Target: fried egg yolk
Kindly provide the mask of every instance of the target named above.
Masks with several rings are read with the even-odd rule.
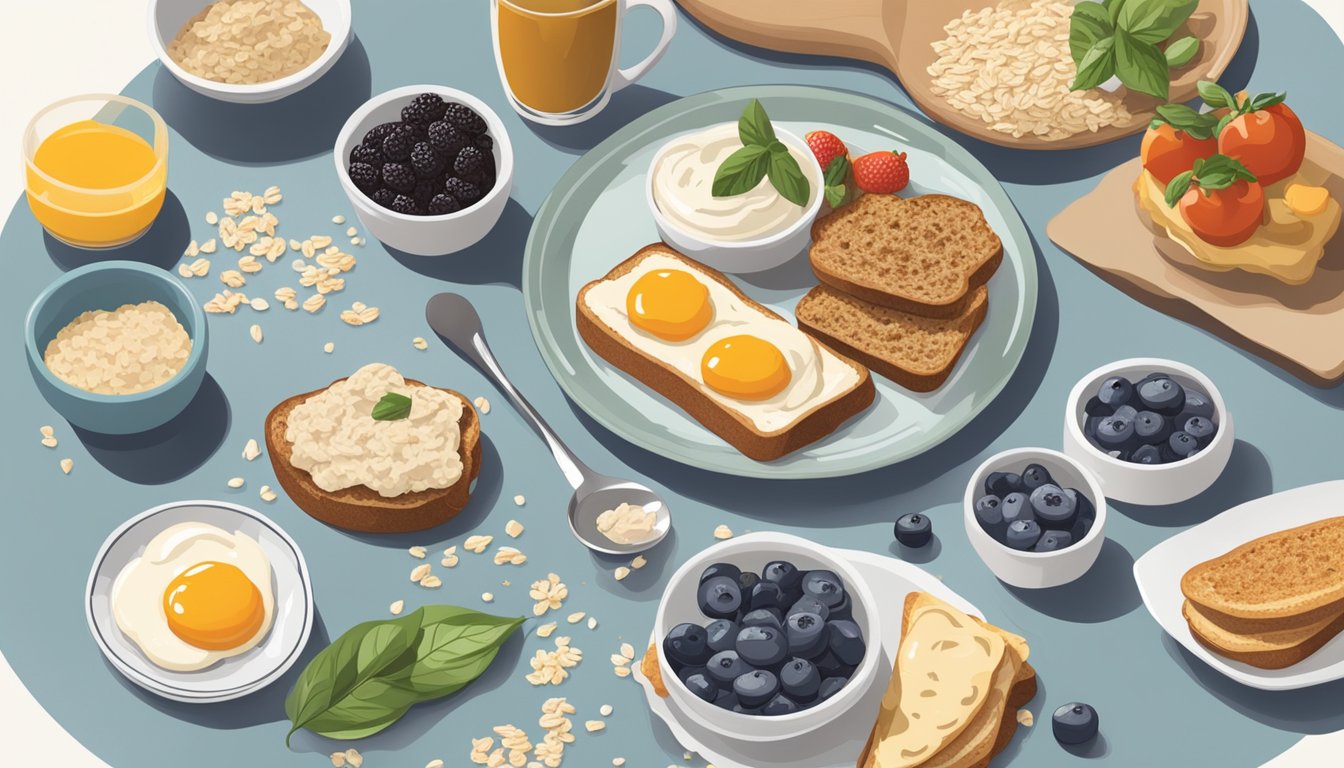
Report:
[[[208,650],[228,650],[241,645],[256,635],[264,623],[264,607],[260,590],[238,567],[224,563],[208,561],[193,566],[182,572],[169,584],[164,594],[164,608],[170,630],[181,640],[195,647]]]
[[[741,400],[756,401],[769,399],[786,388],[791,378],[791,372],[784,356],[777,346],[759,337],[748,335],[736,335],[723,338],[710,346],[702,357],[701,372],[704,383],[720,394]]]
[[[627,295],[627,311],[631,321],[636,327],[662,339],[673,341],[683,341],[702,331],[713,319],[713,310],[707,286],[686,271],[678,270],[655,270],[642,275],[631,287]]]

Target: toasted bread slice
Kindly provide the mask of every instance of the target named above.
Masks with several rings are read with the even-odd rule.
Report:
[[[663,243],[644,247],[605,276],[584,286],[576,297],[576,322],[580,336],[595,353],[675,404],[697,421],[745,455],[761,462],[782,457],[828,435],[850,418],[866,409],[875,398],[875,388],[867,368],[819,343],[814,346],[833,366],[844,366],[855,373],[854,382],[849,388],[827,399],[818,401],[783,428],[768,432],[758,429],[755,423],[738,411],[709,395],[705,386],[697,379],[678,370],[639,346],[597,315],[587,301],[590,291],[604,282],[616,280],[637,268],[643,260],[655,254],[664,255],[706,279],[722,285],[744,306],[755,310],[768,319],[788,323],[785,319],[747,296],[722,274],[681,254]]]
[[[913,391],[926,392],[935,390],[946,381],[973,335],[985,319],[988,308],[988,290],[984,285],[974,289],[971,302],[963,315],[948,319],[929,318],[873,304],[843,293],[829,286],[819,285],[802,298],[795,309],[799,327],[846,355],[866,365],[873,371]]]
[[[955,318],[966,315],[973,300],[974,288],[986,283],[1002,261],[1002,242],[988,225],[978,205],[947,195],[927,195],[903,200],[891,195],[867,195],[816,221],[812,228],[813,243],[809,252],[812,267],[820,281],[867,302],[926,317]]]
[[[442,390],[462,400],[464,406],[458,424],[460,432],[459,456],[463,464],[462,478],[452,487],[413,492],[388,499],[366,486],[354,486],[331,493],[317,486],[308,472],[292,465],[293,444],[286,439],[289,416],[298,405],[325,390],[324,388],[292,397],[280,403],[268,414],[265,424],[265,442],[277,480],[294,503],[310,516],[335,527],[362,532],[381,533],[410,532],[432,528],[449,520],[465,508],[469,500],[471,483],[479,474],[481,465],[480,424],[476,410],[464,396],[451,390]],[[405,379],[408,386],[428,386],[419,381]]]
[[[1182,612],[1196,640],[1218,655],[1263,669],[1282,669],[1303,661],[1344,630],[1344,611],[1306,626],[1283,629],[1269,629],[1247,634],[1231,632],[1203,613],[1199,607],[1187,600],[1182,607]]]
[[[1266,629],[1260,624],[1247,625],[1237,620],[1270,621],[1279,629],[1310,625],[1344,611],[1344,517],[1334,517],[1258,538],[1192,568],[1182,576],[1181,590],[1186,598],[1200,608],[1201,612],[1225,628],[1239,633]]]

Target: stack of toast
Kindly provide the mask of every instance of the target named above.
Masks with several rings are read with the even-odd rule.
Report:
[[[1281,669],[1297,663],[1312,655],[1344,629],[1344,517],[1335,517],[1258,538],[1190,569],[1182,578],[1181,589],[1186,599],[1182,611],[1195,639],[1218,655],[1262,669]]]
[[[945,382],[988,310],[987,283],[1002,261],[1003,245],[976,204],[943,194],[908,198],[869,194],[817,220],[812,227],[811,265],[821,284],[801,299],[795,310],[800,328],[908,389],[923,392],[935,390]]]
[[[905,599],[902,636],[893,674],[868,741],[857,761],[858,768],[983,768],[1008,745],[1018,725],[1017,713],[1036,693],[1036,672],[1027,661],[1029,650],[1026,640],[967,614],[924,592],[911,592]]]

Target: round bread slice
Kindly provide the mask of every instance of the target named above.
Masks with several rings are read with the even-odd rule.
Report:
[[[471,485],[479,473],[481,464],[480,423],[475,407],[462,395],[452,390],[441,389],[464,402],[462,415],[458,423],[460,433],[459,456],[463,463],[462,478],[452,487],[408,493],[395,497],[385,497],[362,484],[330,493],[317,486],[308,472],[291,464],[293,445],[285,438],[289,416],[298,405],[325,390],[319,389],[292,397],[280,403],[268,414],[265,424],[265,441],[274,471],[281,486],[297,506],[310,516],[329,525],[348,530],[373,533],[395,533],[425,530],[446,522],[464,509],[469,501]],[[419,381],[405,379],[408,386],[428,386]]]

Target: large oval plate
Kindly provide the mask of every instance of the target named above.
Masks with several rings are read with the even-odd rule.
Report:
[[[536,217],[525,251],[523,289],[529,323],[544,361],[566,394],[596,421],[632,443],[670,459],[700,468],[742,476],[777,478],[811,478],[849,475],[897,463],[925,452],[958,432],[991,402],[1013,375],[1029,338],[1036,306],[1037,280],[1034,251],[1026,228],[999,182],[964,149],[896,106],[852,92],[797,86],[753,86],[708,92],[669,103],[631,122],[579,159],[557,184]],[[990,282],[989,314],[944,387],[933,393],[913,393],[875,375],[878,396],[874,406],[821,441],[773,462],[758,462],[744,456],[672,404],[589,351],[575,327],[575,295],[586,284],[658,237],[642,189],[653,152],[675,134],[736,120],[748,99],[759,98],[775,123],[799,135],[818,129],[831,130],[852,146],[873,149],[892,147],[908,152],[913,182],[903,194],[945,193],[976,202],[1004,243],[1004,262]],[[794,304],[817,282],[804,254],[777,269],[731,278],[750,296],[792,320]]]

